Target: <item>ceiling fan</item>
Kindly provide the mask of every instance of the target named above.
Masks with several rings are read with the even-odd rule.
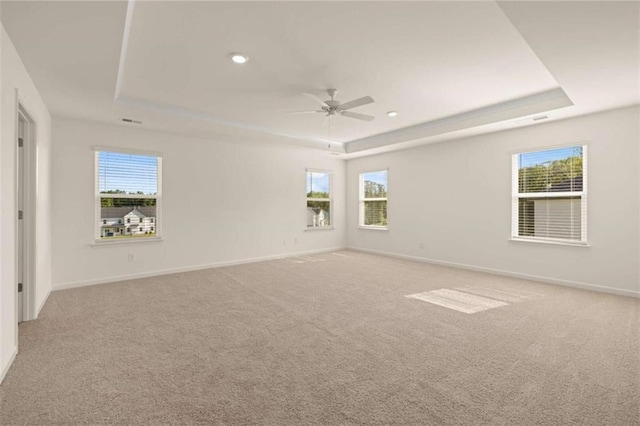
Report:
[[[302,93],[307,97],[320,105],[320,110],[298,111],[293,111],[288,113],[321,113],[329,117],[338,115],[346,117],[368,121],[374,120],[374,116],[348,111],[350,109],[369,104],[374,102],[374,99],[369,96],[362,97],[345,103],[335,100],[337,89],[328,89],[327,91],[331,99],[324,101],[310,93]]]

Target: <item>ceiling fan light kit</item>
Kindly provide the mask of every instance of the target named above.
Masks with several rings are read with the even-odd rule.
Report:
[[[339,115],[342,116],[367,121],[372,121],[375,117],[370,115],[352,112],[348,110],[361,106],[369,104],[375,101],[369,96],[362,97],[345,103],[342,103],[334,98],[337,93],[337,89],[328,89],[327,92],[330,96],[330,100],[322,100],[315,95],[310,93],[304,93],[304,95],[321,106],[319,110],[303,111],[294,111],[289,113],[321,113],[328,117]]]

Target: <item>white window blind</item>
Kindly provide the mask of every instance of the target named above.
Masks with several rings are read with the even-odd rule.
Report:
[[[380,171],[368,172],[360,174],[360,178],[359,199],[360,203],[359,210],[359,225],[365,227],[380,228],[384,229],[388,227],[387,216],[387,202],[388,192],[387,169]]]
[[[332,204],[331,200],[332,186],[332,174],[329,172],[308,170],[306,174],[306,184],[307,200],[306,204],[307,210],[307,228],[316,228],[331,227],[332,223]]]
[[[160,236],[161,156],[105,151],[95,151],[96,183],[96,240],[106,241],[156,237]]]
[[[519,239],[546,240],[579,243],[586,243],[587,184],[586,179],[586,146],[573,146],[563,148],[521,153],[513,155],[512,163],[513,173],[512,237]]]

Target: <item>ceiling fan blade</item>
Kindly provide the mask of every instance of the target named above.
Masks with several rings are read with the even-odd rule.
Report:
[[[340,110],[345,110],[372,103],[374,102],[374,99],[369,96],[366,96],[352,101],[341,104],[339,107]]]
[[[322,100],[318,97],[316,95],[309,93],[303,93],[304,96],[324,107],[327,106],[326,102]]]
[[[324,112],[320,110],[304,110],[302,111],[287,111],[284,113],[289,114],[300,114],[315,113]]]
[[[371,121],[376,117],[369,115],[363,114],[345,111],[342,111],[340,114],[343,116],[367,121]]]

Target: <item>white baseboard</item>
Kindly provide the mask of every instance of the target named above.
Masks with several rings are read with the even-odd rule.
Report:
[[[101,278],[90,280],[77,281],[68,283],[56,284],[53,285],[53,291],[63,290],[68,289],[93,285],[130,280],[177,273],[194,271],[214,268],[266,261],[313,254],[329,252],[348,249],[343,246],[309,251],[282,254],[251,258],[228,261],[217,262],[209,264],[165,269],[161,270]]]
[[[0,372],[0,384],[2,383],[16,357],[18,352],[18,347],[14,345],[12,352],[11,356],[10,356],[6,365],[2,366],[2,370]]]
[[[618,295],[640,298],[640,291],[634,291],[573,281],[559,279],[496,269],[465,264],[425,258],[383,251],[373,250],[356,247],[347,247],[350,250],[409,260],[462,269],[490,273],[498,275],[541,282],[551,284]]]

